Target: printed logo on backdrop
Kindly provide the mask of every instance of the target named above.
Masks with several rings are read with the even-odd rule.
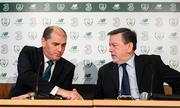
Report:
[[[84,48],[86,49],[84,51],[86,55],[90,55],[92,52],[92,46],[88,44],[87,45],[86,44]]]
[[[99,54],[105,54],[107,51],[107,46],[105,45],[98,45],[98,50]]]
[[[71,20],[71,24],[69,24],[73,27],[77,27],[78,25],[78,18],[77,17],[73,17]]]
[[[104,11],[107,9],[107,4],[103,3],[100,3],[99,6],[99,10]]]
[[[141,25],[145,26],[149,25],[149,19],[147,18],[143,18],[140,23]]]
[[[73,5],[69,8],[74,11],[79,9],[79,8],[78,4],[71,4]]]
[[[32,4],[29,6],[29,10],[33,10],[31,11],[37,10],[37,4]]]
[[[161,4],[156,4],[155,8],[154,9],[158,11],[162,10],[163,9],[163,5]]]
[[[145,45],[141,45],[140,48],[141,53],[144,54],[148,54],[150,51],[150,46]]]
[[[169,38],[172,40],[175,40],[179,38],[178,36],[178,32],[173,32],[169,34]]]
[[[43,10],[46,11],[50,11],[50,7],[51,8],[49,3],[45,3],[44,6]]]
[[[0,79],[2,79],[6,78],[7,74],[6,72],[0,72]]]
[[[70,47],[69,52],[73,53],[77,53],[79,50],[77,45],[74,45]]]
[[[9,32],[3,32],[0,36],[2,39],[8,39],[9,37]]]
[[[120,10],[120,4],[114,4],[112,8],[114,10]]]
[[[6,44],[2,44],[1,47],[1,52],[0,50],[1,54],[7,54],[8,52],[8,45]]]
[[[134,5],[133,3],[129,3],[128,6],[127,10],[130,11],[134,11],[135,10]]]
[[[158,40],[160,41],[164,39],[164,33],[162,32],[155,32],[155,35],[154,33],[156,40]]]
[[[18,11],[22,11],[24,7],[24,5],[22,4],[16,4],[16,10]]]
[[[22,40],[23,36],[21,31],[16,31],[15,34],[15,40]]]
[[[89,11],[87,12],[92,11],[92,4],[91,3],[87,3],[86,5],[85,3],[85,11]]]
[[[174,27],[178,25],[178,19],[176,18],[170,18],[169,20],[169,24]]]
[[[23,47],[22,45],[14,45],[14,52],[18,54],[19,54]]]
[[[107,19],[105,18],[101,18],[99,19],[97,24],[102,25],[103,26],[107,24]]]
[[[106,62],[106,60],[104,59],[100,59],[102,60],[96,60],[95,62],[98,67],[99,67],[103,66]]]
[[[56,22],[56,24],[61,25],[65,24],[65,19],[63,18],[58,18]]]
[[[143,31],[142,33],[141,31],[141,36],[142,34],[141,39],[143,41],[148,41],[149,39],[149,35],[148,31]]]
[[[169,66],[174,69],[175,69],[179,66],[179,62],[176,58],[176,60],[172,59],[170,60],[169,61]]]
[[[171,3],[170,6],[170,10],[172,11],[176,11],[177,9],[176,4],[175,3]]]
[[[93,18],[84,18],[84,25],[87,26],[92,26],[93,22]]]
[[[56,6],[59,11],[63,11],[65,8],[65,4],[57,4]]]
[[[135,18],[127,18],[126,21],[127,25],[130,26],[134,26],[136,21],[135,22]]]
[[[93,38],[92,33],[93,32],[87,32],[84,34],[84,38],[87,40],[89,40]]]
[[[10,18],[1,18],[1,24],[4,26],[9,26],[10,24]]]
[[[154,51],[156,53],[160,54],[164,52],[164,49],[163,48],[165,47],[161,46],[157,46]]]
[[[141,10],[146,11],[150,10],[149,9],[149,4],[141,4]]]
[[[163,26],[163,19],[160,17],[159,17],[155,19],[155,24],[158,28],[159,27]]]
[[[30,26],[32,26],[33,27],[37,25],[37,21],[36,17],[33,17],[29,19],[30,23],[29,22]]]
[[[119,27],[121,25],[120,18],[119,17],[115,17],[114,19],[113,17],[113,26],[115,27]]]
[[[86,70],[90,69],[92,67],[93,63],[89,60],[83,60],[83,65],[84,63],[83,69],[85,72],[85,76],[84,74],[85,81],[91,81],[92,79],[92,73],[86,72]]]
[[[49,26],[51,23],[51,19],[49,18],[43,18],[42,22],[43,20],[43,23],[44,26]]]
[[[23,19],[22,18],[18,18],[18,20],[17,18],[14,24],[18,26],[22,25],[23,23]]]
[[[71,40],[77,40],[79,37],[79,32],[70,32],[70,36]]]
[[[8,10],[9,12],[9,4],[5,3],[7,4],[3,4],[3,11],[7,12]]]
[[[179,46],[173,45],[169,47],[170,49],[170,54],[173,55],[177,55],[178,53],[178,47]]]
[[[7,59],[0,59],[0,66],[4,68],[8,66],[9,60]]]
[[[105,31],[99,31],[98,34],[99,34],[98,39],[101,41],[107,40],[106,39],[107,36]]]
[[[37,32],[28,32],[28,36],[30,40],[35,40],[37,37]]]

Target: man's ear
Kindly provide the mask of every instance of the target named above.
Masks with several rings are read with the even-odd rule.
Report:
[[[41,43],[43,48],[45,45],[46,40],[43,38],[41,38]]]
[[[128,52],[132,52],[133,50],[133,44],[134,43],[130,42],[128,44]]]

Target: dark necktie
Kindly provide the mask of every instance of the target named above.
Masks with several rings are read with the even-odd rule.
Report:
[[[121,64],[121,65],[123,69],[123,74],[121,86],[121,95],[130,95],[130,87],[128,74],[126,68],[127,63],[123,63],[125,64]]]
[[[51,73],[51,68],[53,64],[53,61],[49,60],[51,61],[47,61],[48,65],[48,66],[45,70],[45,72],[44,72],[42,77],[47,80],[49,80]]]

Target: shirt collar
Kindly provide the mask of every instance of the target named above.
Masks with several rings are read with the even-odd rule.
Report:
[[[49,60],[44,54],[44,61],[46,64],[48,60],[49,62]],[[55,63],[54,60],[53,63]]]
[[[129,66],[134,67],[134,61],[135,55],[134,55],[126,62]]]

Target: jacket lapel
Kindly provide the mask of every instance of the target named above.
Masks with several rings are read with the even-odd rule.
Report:
[[[39,54],[38,57],[39,57],[38,64],[38,69],[40,69],[36,71],[40,71],[39,74],[41,76],[42,76],[44,69],[44,57],[42,47],[41,47],[39,48],[38,48],[37,52],[38,50],[37,54]]]
[[[62,80],[60,81],[63,81],[66,75],[66,71],[64,69],[63,60],[61,59],[57,61],[56,60],[56,65],[55,65],[51,79],[51,82],[55,82],[57,78],[60,79]],[[60,74],[60,75],[59,76],[59,74]],[[58,78],[59,77],[61,78]]]
[[[138,88],[140,88],[140,83],[142,78],[144,67],[145,62],[144,64],[143,60],[140,59],[140,56],[139,58],[136,54],[135,57],[135,64],[136,76],[137,80]]]
[[[118,64],[112,63],[110,67],[112,70],[109,71],[112,71],[112,75],[109,76],[113,76],[112,77],[113,84],[114,84],[117,91],[119,90],[119,77]]]

